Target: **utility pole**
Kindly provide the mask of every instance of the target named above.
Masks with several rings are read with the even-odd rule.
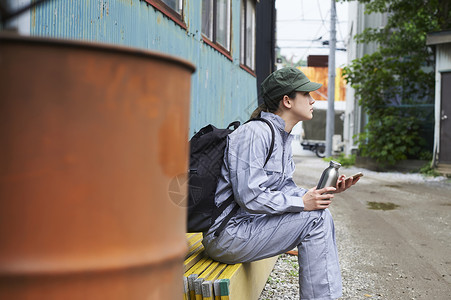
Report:
[[[334,131],[335,111],[334,105],[335,97],[335,61],[336,39],[336,5],[335,0],[331,0],[331,11],[330,34],[330,40],[329,44],[330,48],[328,63],[328,105],[326,121],[326,157],[330,157],[332,154],[332,148]]]

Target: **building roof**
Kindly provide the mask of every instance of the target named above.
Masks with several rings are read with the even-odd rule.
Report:
[[[426,45],[435,45],[451,43],[451,31],[447,30],[448,31],[444,31],[432,32],[428,34],[427,35]]]

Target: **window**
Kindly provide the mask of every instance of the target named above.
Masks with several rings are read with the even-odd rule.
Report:
[[[183,17],[183,0],[146,0],[147,2],[159,10],[166,15],[171,19],[184,28],[186,28],[186,25],[184,24]]]
[[[240,58],[241,64],[247,67],[252,70],[255,70],[255,65],[256,31],[256,5],[255,0],[241,0],[241,9],[240,32]]]
[[[181,15],[182,12],[183,0],[162,0],[160,1],[166,4],[166,5],[177,13]]]
[[[230,50],[231,28],[231,0],[202,0],[202,33],[207,40],[211,41],[214,45],[218,45],[229,54]]]

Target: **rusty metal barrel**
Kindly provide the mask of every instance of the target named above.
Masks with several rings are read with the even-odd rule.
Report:
[[[186,249],[185,234],[186,214],[184,205],[174,203],[168,196],[168,186],[173,178],[186,173],[188,166],[188,137],[190,82],[194,67],[186,61],[143,50],[98,44],[37,38],[1,35],[0,43],[0,299],[180,299],[182,292],[183,261]]]

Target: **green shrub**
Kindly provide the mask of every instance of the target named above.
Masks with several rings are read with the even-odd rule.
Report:
[[[434,106],[435,74],[434,67],[435,61],[427,42],[427,33],[451,28],[451,6],[442,4],[450,1],[398,0],[357,0],[364,5],[366,14],[381,13],[387,16],[386,25],[382,27],[368,28],[354,37],[359,44],[374,44],[378,46],[376,51],[353,60],[343,71],[344,79],[355,91],[355,96],[364,112],[366,125],[364,132],[358,135],[360,156],[373,158],[381,165],[393,165],[398,161],[408,159],[422,159],[429,156],[426,152],[432,153],[432,137],[434,118],[430,113]]]
[[[359,147],[362,156],[373,158],[382,166],[389,165],[393,165],[398,161],[407,159],[418,158],[423,149],[425,142],[420,135],[418,118],[413,116],[403,116],[387,109],[384,110],[385,115],[381,115],[376,119],[372,117],[366,126],[366,131],[359,136]]]
[[[324,158],[325,161],[329,161],[333,160],[339,162],[343,167],[347,167],[355,165],[356,155],[351,155],[347,156],[343,153],[339,153],[341,154],[335,157],[330,157]]]
[[[431,176],[435,177],[440,176],[440,175],[435,169],[431,167],[431,163],[428,163],[419,170],[420,173],[427,176]]]

